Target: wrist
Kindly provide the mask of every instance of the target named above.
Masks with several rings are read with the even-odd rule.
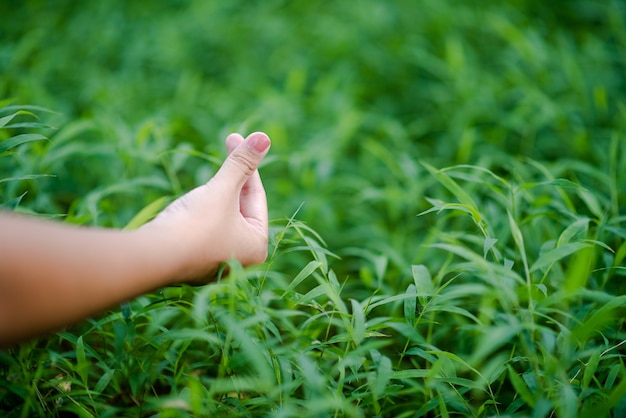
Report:
[[[133,232],[137,237],[139,247],[147,258],[146,263],[151,271],[151,275],[161,287],[170,285],[186,283],[193,284],[203,284],[215,277],[222,264],[219,260],[215,259],[216,249],[207,247],[206,242],[196,243],[190,238],[197,234],[189,234],[184,232],[184,228],[157,223],[151,223]]]

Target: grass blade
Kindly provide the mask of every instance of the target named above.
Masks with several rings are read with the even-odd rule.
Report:
[[[0,155],[9,150],[23,144],[31,142],[36,141],[48,140],[48,138],[42,135],[38,134],[21,134],[0,142]]]
[[[308,277],[316,270],[323,266],[322,262],[314,260],[308,263],[296,276],[290,283],[283,293],[282,297],[291,292],[303,281]]]

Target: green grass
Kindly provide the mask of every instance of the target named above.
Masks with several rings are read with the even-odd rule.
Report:
[[[84,4],[62,1],[8,1],[0,31],[0,190],[1,207],[78,224],[121,228],[141,224],[169,199],[210,178],[226,154],[222,142],[227,132],[265,130],[274,143],[262,170],[271,217],[270,257],[265,264],[248,269],[232,264],[230,277],[208,286],[166,288],[57,333],[0,353],[0,410],[4,416],[399,416],[448,416],[621,417],[626,413],[626,73],[626,9],[621,1],[513,2],[444,1],[342,2],[107,2]]]

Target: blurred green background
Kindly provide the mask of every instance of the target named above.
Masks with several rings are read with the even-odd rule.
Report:
[[[626,38],[623,1],[582,1],[551,2],[520,0],[507,2],[426,0],[422,1],[298,2],[271,0],[267,1],[149,1],[139,2],[5,1],[0,36],[0,96],[19,104],[37,104],[58,112],[46,158],[31,157],[32,171],[56,174],[56,178],[33,183],[25,201],[37,212],[74,213],[84,222],[122,227],[138,209],[163,193],[180,193],[209,178],[217,166],[192,155],[190,149],[221,159],[224,155],[222,140],[228,132],[266,131],[273,140],[272,156],[263,170],[272,218],[289,217],[303,204],[298,216],[320,232],[334,251],[355,245],[393,253],[397,259],[412,260],[429,224],[414,215],[429,207],[423,196],[440,194],[418,161],[425,160],[438,167],[472,162],[506,174],[512,170],[510,159],[552,161],[577,159],[599,167],[605,164],[609,140],[626,128],[625,90]]]

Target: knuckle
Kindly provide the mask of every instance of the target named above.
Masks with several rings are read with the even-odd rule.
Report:
[[[248,176],[252,174],[256,169],[257,165],[255,160],[252,156],[247,153],[238,153],[240,154],[233,155],[231,159],[232,163],[246,175]]]

